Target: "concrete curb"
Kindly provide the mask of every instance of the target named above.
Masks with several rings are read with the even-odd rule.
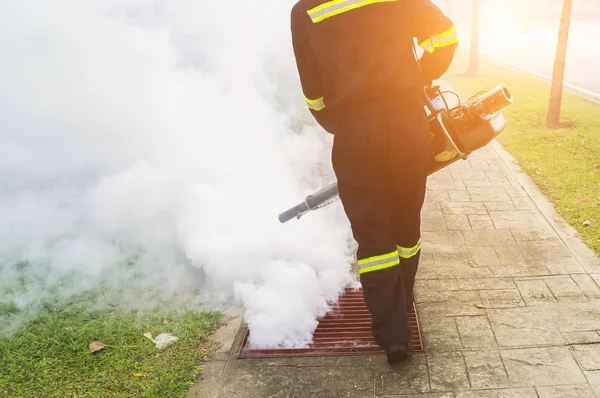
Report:
[[[571,253],[584,269],[589,273],[600,272],[600,260],[595,254],[592,249],[587,246],[577,237],[578,233],[576,229],[570,225],[556,212],[555,207],[525,172],[521,169],[516,160],[511,154],[506,151],[498,141],[492,141],[489,146],[498,156],[509,171],[533,202],[539,211],[555,231]]]

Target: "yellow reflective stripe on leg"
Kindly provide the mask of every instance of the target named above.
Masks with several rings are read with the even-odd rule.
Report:
[[[399,257],[402,258],[407,259],[412,257],[416,255],[421,249],[421,239],[419,239],[416,245],[412,247],[403,247],[398,245],[397,248]]]
[[[358,262],[358,266],[360,274],[371,272],[388,268],[398,265],[400,261],[398,251],[393,252],[360,260]]]
[[[426,52],[433,53],[435,50],[435,48],[439,48],[449,46],[453,44],[458,43],[458,38],[456,30],[454,26],[449,29],[439,34],[434,35],[430,38],[419,44]]]
[[[334,0],[322,4],[307,11],[307,12],[314,24],[336,15],[355,9],[375,3],[394,2],[398,0]]]
[[[305,98],[306,102],[309,108],[315,110],[315,111],[319,111],[325,108],[324,98],[323,97],[317,98],[319,99],[312,100],[306,97]]]

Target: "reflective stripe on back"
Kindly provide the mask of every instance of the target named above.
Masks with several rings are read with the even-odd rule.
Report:
[[[307,11],[307,12],[313,23],[318,23],[330,17],[355,9],[375,3],[394,2],[398,0],[334,0],[322,4]]]

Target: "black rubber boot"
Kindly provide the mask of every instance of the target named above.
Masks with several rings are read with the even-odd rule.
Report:
[[[391,364],[395,364],[406,359],[414,354],[414,353],[410,344],[408,345],[396,345],[391,347],[387,352],[387,362]]]

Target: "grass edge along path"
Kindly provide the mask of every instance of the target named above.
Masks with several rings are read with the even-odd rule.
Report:
[[[12,335],[0,337],[0,397],[46,398],[57,397],[185,397],[189,389],[198,379],[204,361],[208,359],[210,336],[221,322],[221,312],[186,310],[175,313],[165,313],[164,309],[143,312],[125,311],[115,307],[95,308],[95,301],[85,298],[60,306],[48,305],[43,308],[36,318],[24,324]],[[180,339],[160,351],[151,340],[143,335],[148,332],[155,337],[161,333],[171,333]],[[90,354],[89,345],[94,341],[100,341],[106,346],[101,350]],[[1,316],[18,316],[13,309],[9,312],[5,311]]]
[[[478,77],[464,77],[460,75],[467,69],[467,55],[459,51],[453,64],[443,79],[452,85],[459,95],[468,97],[482,90],[488,90],[499,84],[506,84],[513,93],[515,100],[504,112],[507,119],[507,126],[497,140],[516,160],[520,166],[554,205],[558,214],[577,231],[584,243],[600,256],[600,105],[569,92],[564,91],[561,118],[562,127],[556,131],[545,127],[550,88],[548,83],[527,75],[506,68],[483,57],[480,60],[480,73]]]

